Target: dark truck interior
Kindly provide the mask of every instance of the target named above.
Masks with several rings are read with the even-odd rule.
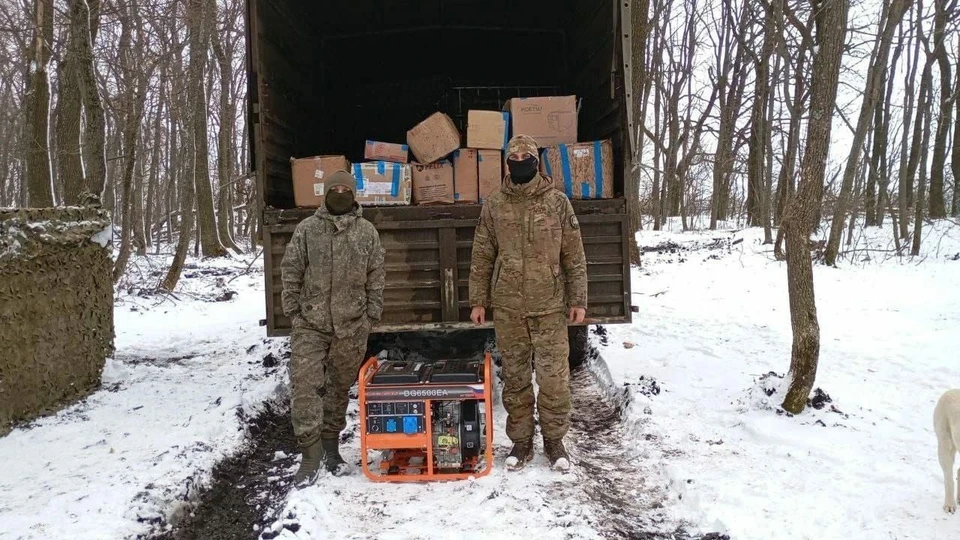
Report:
[[[340,153],[359,163],[366,139],[406,143],[406,131],[438,109],[450,115],[464,134],[466,111],[471,108],[499,110],[509,97],[576,94],[579,101],[579,140],[612,139],[615,151],[615,192],[619,198],[623,193],[624,105],[621,72],[618,68],[617,2],[607,0],[250,0],[247,18],[250,79],[250,116],[255,144],[253,156],[255,168],[262,170],[267,206],[279,209],[293,208],[289,158]]]

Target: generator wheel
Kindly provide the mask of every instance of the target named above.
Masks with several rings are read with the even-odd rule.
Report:
[[[589,355],[588,330],[588,326],[568,326],[568,332],[569,346],[570,350],[569,355],[569,365],[571,369],[577,368],[585,363]]]

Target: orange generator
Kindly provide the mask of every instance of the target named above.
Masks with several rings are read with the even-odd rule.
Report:
[[[482,360],[455,359],[432,361],[382,360],[372,357],[361,367],[359,378],[359,397],[362,469],[367,478],[379,482],[417,482],[437,480],[452,480],[483,476],[490,472],[493,461],[491,370],[491,356],[487,352]],[[370,450],[381,451],[380,463],[369,463]]]

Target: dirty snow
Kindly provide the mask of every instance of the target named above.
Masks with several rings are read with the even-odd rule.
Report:
[[[829,399],[793,418],[776,413],[786,387],[780,378],[789,368],[792,339],[784,263],[773,261],[771,246],[762,246],[762,230],[684,233],[643,231],[637,235],[642,247],[675,244],[679,248],[645,254],[643,270],[634,269],[634,303],[641,307],[632,327],[610,326],[601,352],[615,381],[622,381],[634,397],[630,416],[650,419],[664,443],[681,451],[662,457],[674,499],[688,520],[738,539],[956,539],[960,533],[960,518],[942,512],[942,477],[932,425],[932,408],[942,392],[960,383],[960,224],[943,221],[927,226],[921,258],[895,256],[888,224],[882,231],[857,229],[849,257],[836,268],[815,266],[815,287],[822,342],[817,386]],[[658,392],[643,392],[653,380]]]
[[[953,539],[960,530],[960,517],[943,515],[941,476],[931,424],[933,403],[947,387],[960,387],[960,226],[948,221],[926,227],[923,258],[896,257],[888,230],[858,232],[840,268],[815,267],[822,344],[816,408],[792,418],[777,412],[791,344],[785,268],[761,242],[762,230],[639,233],[640,245],[664,249],[645,252],[643,269],[634,269],[634,303],[641,307],[633,325],[599,328],[592,337],[603,357],[589,369],[612,405],[623,405],[623,424],[595,434],[581,423],[570,439],[576,469],[570,475],[549,471],[541,450],[526,471],[507,475],[500,466],[509,449],[500,402],[495,414],[497,462],[491,475],[471,481],[421,485],[374,485],[360,475],[344,478],[322,477],[316,486],[291,494],[268,532],[287,538],[603,538],[608,509],[590,498],[583,484],[604,485],[586,461],[605,445],[612,491],[625,492],[643,507],[661,507],[642,518],[664,534],[680,525],[730,534],[733,539]],[[264,367],[261,359],[284,340],[267,340],[258,322],[264,315],[261,264],[238,259],[190,265],[175,296],[140,294],[164,275],[166,257],[133,259],[116,306],[117,352],[104,371],[104,388],[75,406],[17,429],[0,441],[0,536],[14,538],[121,538],[149,532],[154,524],[173,520],[187,498],[205,484],[215,463],[244,444],[244,415],[255,415],[265,402],[285,397],[286,370]],[[359,459],[355,438],[344,449],[348,461]]]

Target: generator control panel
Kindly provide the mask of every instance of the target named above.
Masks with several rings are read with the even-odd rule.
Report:
[[[424,418],[425,404],[422,400],[413,402],[367,402],[366,407],[366,414],[367,418],[366,427],[368,433],[397,433],[412,434],[425,432],[425,423]]]

